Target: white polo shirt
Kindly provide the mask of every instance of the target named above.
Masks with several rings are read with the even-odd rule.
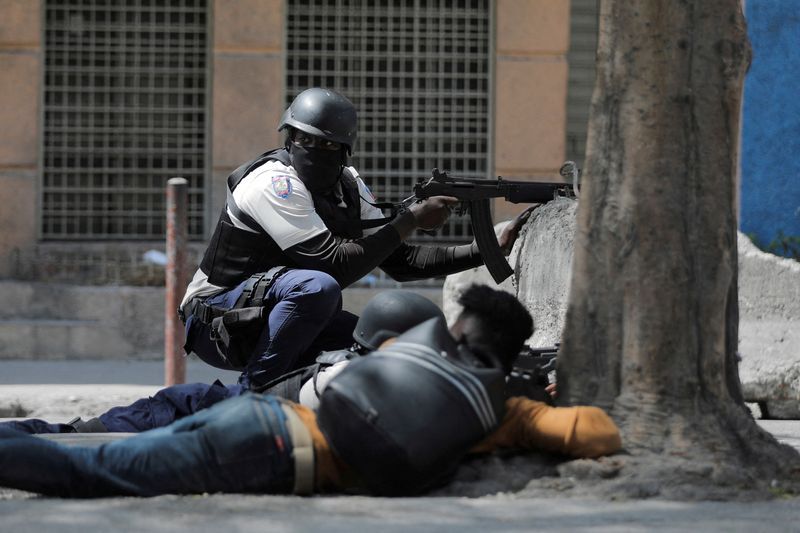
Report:
[[[279,246],[283,250],[322,234],[328,229],[315,209],[312,196],[293,168],[271,159],[244,177],[233,192],[234,201],[241,210],[255,220]],[[181,307],[194,298],[210,296],[226,289],[209,283],[207,275],[198,269],[188,287],[181,304]],[[374,202],[374,196],[353,167],[347,167],[356,180],[361,198],[360,207],[362,220],[378,219],[384,216],[380,210],[363,200]],[[242,230],[254,232],[232,214],[228,208],[227,212],[234,226]],[[365,235],[373,233],[380,228],[372,228],[364,231]]]

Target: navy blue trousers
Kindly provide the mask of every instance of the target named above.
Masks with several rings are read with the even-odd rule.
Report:
[[[358,317],[341,309],[341,291],[334,279],[325,273],[309,270],[290,270],[279,277],[268,292],[264,304],[271,307],[268,321],[248,364],[236,385],[192,383],[164,388],[152,397],[140,399],[128,406],[115,407],[98,417],[109,432],[140,432],[164,426],[228,398],[240,395],[254,385],[270,381],[293,369],[312,364],[320,351],[349,348],[353,342],[352,334]],[[187,347],[208,363],[216,367],[231,369],[217,351],[218,347],[210,337],[210,328],[189,316],[187,323]],[[36,419],[0,423],[0,427],[5,427],[28,433],[73,433],[75,428],[66,424],[56,424]],[[235,288],[207,299],[207,303],[230,309],[239,297],[244,287],[243,283]]]
[[[229,398],[243,394],[246,390],[241,384],[224,385],[218,381],[213,384],[195,383],[170,386],[160,390],[154,396],[140,399],[127,406],[115,407],[97,417],[109,432],[129,432],[136,433],[166,426],[176,421]],[[21,421],[0,422],[0,428],[4,427],[27,433],[71,433],[76,430],[68,424],[49,423],[37,418]]]
[[[250,393],[228,400],[165,427],[102,445],[96,448],[66,446],[5,428],[0,428],[0,486],[63,497],[97,497],[119,495],[152,496],[162,494],[178,494],[228,492],[290,493],[293,487],[294,469],[291,439],[287,429],[285,416],[276,397]]]
[[[353,333],[358,317],[342,309],[341,289],[336,281],[329,275],[320,271],[298,269],[285,272],[272,285],[266,294],[263,304],[269,311],[268,318],[238,382],[246,388],[262,385],[292,370],[313,363],[317,354],[324,350],[346,349],[353,344]],[[225,346],[211,339],[210,326],[188,315],[186,330],[186,349],[193,352],[206,363],[219,368],[235,370],[219,352],[225,353]],[[226,309],[232,308],[244,289],[246,281],[236,287],[206,299],[207,304]],[[246,306],[262,304],[259,302],[246,302]]]

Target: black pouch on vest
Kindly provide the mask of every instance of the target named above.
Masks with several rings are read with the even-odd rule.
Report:
[[[211,324],[211,340],[217,344],[218,351],[234,369],[244,369],[254,349],[265,323],[265,316],[264,307],[248,307],[239,309],[233,309],[214,319]]]
[[[231,309],[213,319],[210,325],[210,339],[215,342],[219,354],[233,369],[242,369],[246,366],[265,327],[269,311],[267,307],[267,292],[274,283],[288,268],[283,266],[276,266],[265,272],[252,275],[244,286],[241,294]]]
[[[367,490],[373,494],[393,496],[418,494],[447,482],[469,449],[496,427],[504,412],[504,374],[500,369],[468,367],[442,355],[458,351],[442,319],[432,319],[408,331],[389,347],[352,361],[347,368],[330,382],[322,395],[317,419],[320,427],[337,455],[356,472]]]

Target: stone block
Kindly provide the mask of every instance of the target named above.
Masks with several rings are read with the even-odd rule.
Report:
[[[151,359],[163,356],[164,289],[155,287],[99,286],[88,286],[2,281],[0,285],[0,300],[16,302],[14,306],[0,315],[0,359]]]
[[[0,360],[74,360],[78,359],[125,360],[150,360],[163,358],[164,334],[164,289],[157,287],[107,286],[85,286],[49,283],[0,280],[0,301],[14,302],[13,306],[0,307]],[[343,292],[343,309],[359,315],[368,301],[383,289],[379,288],[353,287]],[[441,291],[435,288],[413,287],[407,289],[424,296],[441,307]]]
[[[800,262],[760,251],[744,234],[739,233],[738,239],[739,259],[739,292],[740,316],[747,319],[780,318],[791,320],[800,320]]]
[[[267,150],[279,146],[282,135],[277,132],[277,127],[284,108],[284,65],[281,55],[227,54],[214,53],[213,103],[213,169],[225,169],[229,171],[244,162],[257,156]]]
[[[565,152],[566,94],[568,66],[565,60],[532,60],[499,59],[496,67],[497,85],[495,135],[495,171],[513,180],[515,175],[529,175],[533,173],[552,172],[556,173],[563,162]]]
[[[531,339],[531,344],[535,346],[550,346],[560,341],[565,316],[570,285],[577,201],[569,199],[558,199],[544,205],[535,211],[521,233],[515,246],[517,250],[514,267],[517,274],[516,291],[518,297],[532,314],[536,330]]]
[[[764,417],[785,419],[800,419],[800,262],[759,251],[747,237],[740,233],[738,238],[739,256],[739,306],[740,310],[739,351],[742,359],[739,368],[745,399],[750,402],[758,402]]]
[[[569,46],[570,12],[570,1],[536,0],[498,0],[496,9],[497,25],[497,50],[499,54],[516,53],[545,53],[566,54]]]

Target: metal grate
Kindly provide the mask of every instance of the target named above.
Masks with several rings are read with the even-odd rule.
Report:
[[[41,235],[45,239],[162,239],[165,231],[165,181],[175,175],[189,179],[189,231],[192,236],[202,236],[206,163],[207,49],[208,0],[45,0],[45,46],[43,168]]]
[[[428,176],[434,166],[458,175],[485,178],[490,171],[491,101],[491,0],[289,0],[287,8],[287,106],[300,91],[314,85],[338,90],[352,100],[359,112],[359,139],[355,148],[353,163],[376,195],[382,199],[395,201],[409,195],[416,179]],[[462,242],[471,237],[468,219],[456,218],[435,237],[437,242]],[[421,236],[418,240],[429,240],[434,238]]]
[[[595,78],[595,60],[598,25],[598,0],[572,0],[571,4],[569,66],[569,74],[567,104],[567,134],[566,143],[567,159],[576,161],[582,169],[584,165],[586,142],[591,99]]]

